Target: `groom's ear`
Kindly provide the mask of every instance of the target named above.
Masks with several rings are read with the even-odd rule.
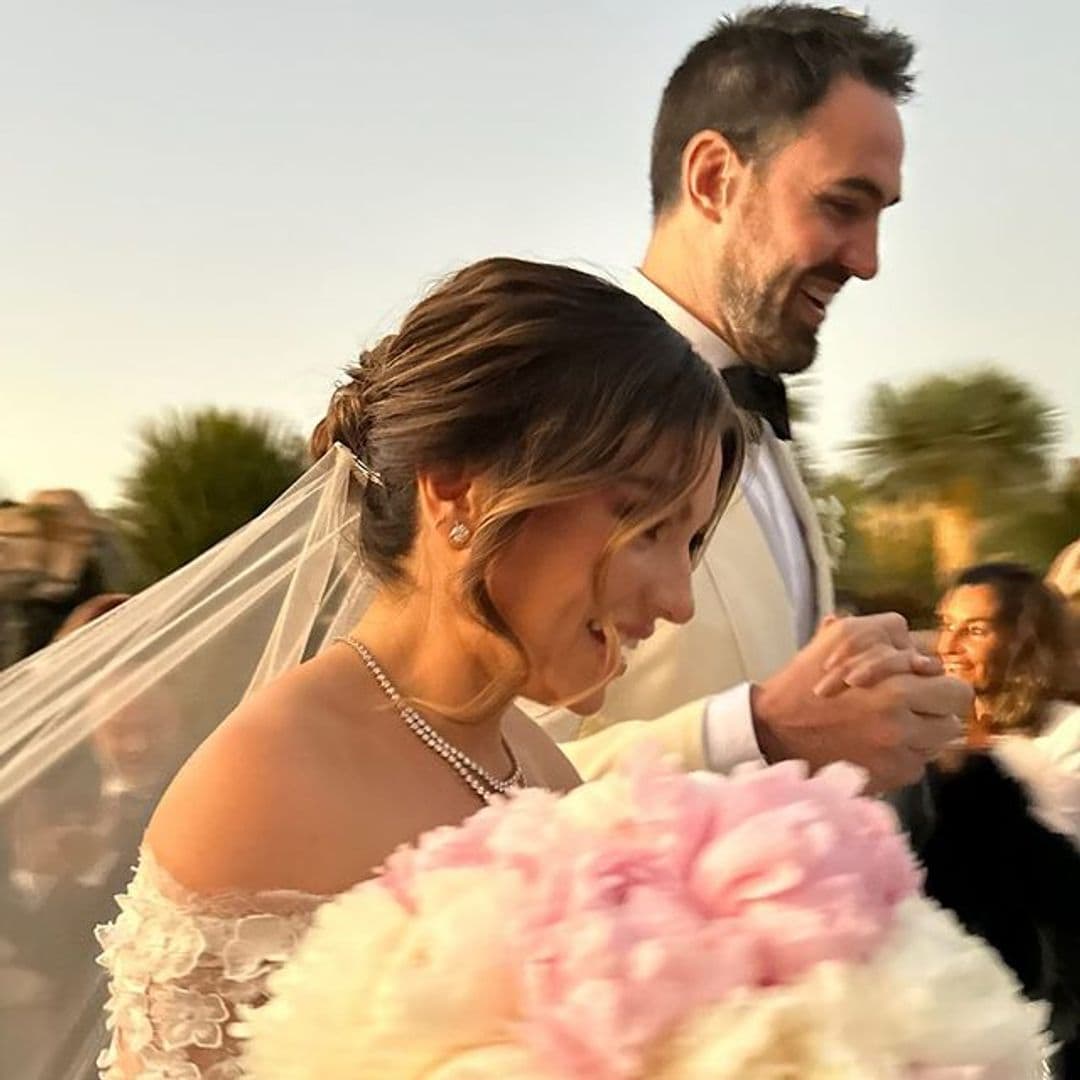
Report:
[[[728,139],[719,132],[707,129],[697,132],[687,143],[682,154],[682,188],[684,200],[699,214],[714,224],[720,223],[728,212],[736,196],[747,166]]]

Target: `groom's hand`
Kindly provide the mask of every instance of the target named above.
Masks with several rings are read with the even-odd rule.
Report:
[[[939,662],[915,649],[904,618],[894,613],[880,615],[826,620],[812,640],[787,666],[750,692],[757,743],[767,760],[804,759],[815,769],[836,760],[848,760],[868,770],[872,790],[888,790],[919,780],[927,761],[962,732],[960,718],[969,714],[973,695],[968,684],[942,674]]]
[[[911,673],[928,676],[942,675],[945,667],[918,633],[910,632],[905,619],[897,613],[886,613],[869,617],[843,619],[828,615],[821,624],[822,631],[833,625],[831,634],[840,639],[824,662],[825,673],[813,689],[818,696],[833,696],[850,687],[868,687],[880,682],[887,676]]]

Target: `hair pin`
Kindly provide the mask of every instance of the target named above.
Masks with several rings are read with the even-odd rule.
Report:
[[[385,489],[385,483],[380,473],[372,468],[357,455],[350,451],[353,464],[356,470],[365,481],[376,485]]]

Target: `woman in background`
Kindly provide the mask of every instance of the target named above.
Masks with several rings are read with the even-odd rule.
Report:
[[[985,563],[963,571],[938,605],[939,633],[937,649],[948,673],[969,682],[975,693],[968,740],[971,746],[988,746],[1009,772],[1027,784],[1038,814],[1047,826],[1080,842],[1080,801],[1076,797],[1080,774],[1080,706],[1072,699],[1076,664],[1066,608],[1061,596],[1032,570],[1015,563]]]
[[[1080,1077],[1077,1033],[1080,1020],[1080,706],[1069,699],[1076,683],[1067,612],[1062,597],[1029,568],[1013,563],[986,563],[961,571],[939,603],[937,650],[948,673],[969,682],[976,694],[964,744],[929,767],[924,785],[907,791],[898,806],[927,870],[926,892],[956,913],[967,927],[991,943],[1017,975],[1028,995],[1053,1004],[1053,1031],[1063,1045],[1054,1063],[1056,1077]]]

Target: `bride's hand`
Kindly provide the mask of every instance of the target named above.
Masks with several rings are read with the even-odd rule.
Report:
[[[963,732],[958,717],[970,711],[972,695],[969,685],[941,673],[940,662],[923,654],[914,646],[905,619],[895,613],[827,620],[811,641],[784,667],[751,689],[750,700],[755,736],[765,761],[805,759],[813,770],[835,761],[849,761],[868,770],[871,791],[889,790],[919,780],[927,761]]]
[[[915,674],[925,676],[943,675],[944,669],[938,657],[928,655],[913,647],[899,648],[893,644],[879,641],[868,645],[860,651],[848,651],[834,662],[814,687],[814,693],[821,697],[832,697],[851,687],[868,688],[893,675]]]

